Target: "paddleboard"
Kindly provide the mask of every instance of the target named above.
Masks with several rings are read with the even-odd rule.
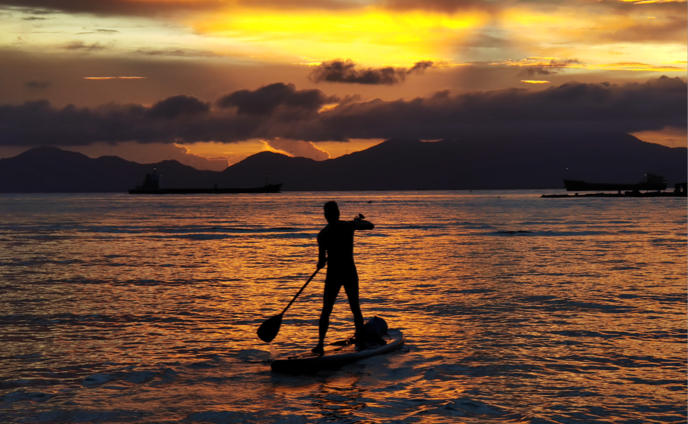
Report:
[[[388,342],[385,344],[367,345],[360,347],[352,344],[338,347],[331,349],[326,349],[324,355],[318,355],[310,352],[278,358],[271,363],[271,371],[296,374],[313,373],[322,370],[327,370],[336,369],[351,363],[374,356],[385,354],[399,350],[404,345],[405,339],[402,333],[396,330],[389,330],[387,334],[383,338]],[[335,344],[344,343],[340,342]]]

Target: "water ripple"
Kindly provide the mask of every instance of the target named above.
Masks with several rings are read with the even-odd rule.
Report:
[[[538,193],[520,192],[481,193],[443,192],[402,193],[368,192],[364,193],[285,193],[275,196],[145,198],[122,195],[48,195],[14,196],[1,204],[0,267],[0,422],[80,422],[483,423],[673,422],[686,420],[686,204],[662,199],[628,208],[613,201],[542,202]],[[338,198],[345,217],[363,213],[377,225],[374,231],[357,235],[356,251],[364,314],[381,316],[407,336],[407,350],[372,358],[338,370],[301,377],[272,374],[267,364],[279,354],[309,349],[315,342],[324,273],[316,277],[285,315],[279,335],[270,346],[259,342],[254,332],[264,320],[280,312],[312,273],[317,259],[316,235],[323,224],[321,204]],[[343,295],[335,305],[328,342],[351,336],[354,327]]]

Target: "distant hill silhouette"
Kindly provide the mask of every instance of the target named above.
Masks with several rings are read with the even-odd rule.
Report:
[[[155,164],[140,164],[112,156],[108,156],[92,159],[80,153],[66,151],[53,147],[37,147],[12,158],[0,159],[0,192],[123,192],[142,183],[145,173],[156,167],[159,172],[173,176],[177,179],[186,181],[190,184],[201,184],[208,186],[207,181],[218,172],[200,171],[175,161],[165,161]]]
[[[637,182],[647,172],[663,175],[671,184],[687,181],[687,150],[643,142],[627,134],[580,133],[573,134],[534,134],[522,133],[515,135],[484,134],[434,142],[403,138],[391,139],[366,150],[320,162],[304,158],[294,158],[271,152],[263,152],[253,155],[221,172],[198,170],[175,161],[165,161],[154,164],[140,164],[109,156],[91,159],[84,155],[51,147],[36,148],[12,158],[0,159],[0,192],[123,192],[140,184],[145,174],[155,167],[162,176],[161,187],[179,188],[222,187],[246,187],[263,186],[268,173],[270,183],[284,183],[284,191],[314,190],[512,189],[563,188],[563,178],[603,182]]]

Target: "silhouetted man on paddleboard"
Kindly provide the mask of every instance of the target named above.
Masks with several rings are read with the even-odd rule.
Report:
[[[328,264],[323,297],[323,307],[319,322],[319,342],[312,352],[322,354],[324,350],[324,341],[329,325],[329,319],[335,302],[342,285],[346,292],[353,315],[357,335],[363,330],[364,322],[359,302],[359,286],[358,276],[353,257],[354,231],[359,230],[369,230],[374,228],[374,224],[364,220],[364,216],[360,214],[352,221],[341,221],[339,208],[336,202],[331,201],[324,204],[324,214],[328,224],[318,235],[319,257],[317,266],[319,270]]]

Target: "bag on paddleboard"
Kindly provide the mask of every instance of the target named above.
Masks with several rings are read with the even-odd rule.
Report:
[[[383,336],[387,334],[388,326],[385,320],[376,316],[364,324],[363,330],[361,335],[359,335],[359,340],[364,343],[374,343],[385,344]]]

